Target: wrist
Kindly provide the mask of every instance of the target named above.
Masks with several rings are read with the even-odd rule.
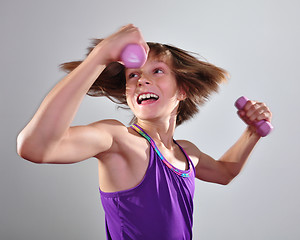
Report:
[[[257,133],[256,127],[252,126],[253,125],[248,125],[245,131],[245,135],[246,134],[248,138],[252,138],[257,141],[262,137]]]
[[[101,65],[101,66],[105,65],[106,66],[113,61],[111,59],[109,56],[109,53],[106,52],[104,47],[102,45],[98,44],[90,53],[87,58],[90,61],[96,64],[97,65]]]

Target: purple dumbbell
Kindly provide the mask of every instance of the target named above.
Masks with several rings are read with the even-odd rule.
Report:
[[[256,132],[262,137],[264,137],[266,136],[272,131],[273,127],[270,122],[269,122],[265,120],[261,120],[255,123],[254,124],[256,128]],[[238,98],[236,102],[235,103],[235,107],[240,110],[242,110],[245,106],[248,100],[246,97],[242,96],[243,97]]]
[[[124,64],[126,68],[139,68],[145,64],[146,60],[146,54],[144,49],[141,45],[135,44],[128,44],[123,50],[121,54],[121,59]]]

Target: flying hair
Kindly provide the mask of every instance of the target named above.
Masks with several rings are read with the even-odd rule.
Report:
[[[190,119],[199,112],[199,107],[207,101],[212,93],[217,92],[221,83],[226,81],[229,75],[227,71],[212,64],[198,59],[192,53],[171,45],[157,43],[151,42],[147,42],[150,49],[151,56],[164,59],[169,66],[173,73],[177,82],[177,86],[185,92],[186,98],[179,103],[176,125],[177,126]],[[128,107],[125,94],[126,86],[125,67],[121,64],[117,62],[111,62],[98,77],[86,94],[95,97],[106,96],[112,101],[124,107]],[[61,64],[60,68],[68,73],[75,69],[83,61],[74,61]],[[88,54],[104,39],[94,39],[91,46],[88,49]],[[130,123],[136,122],[135,116]]]

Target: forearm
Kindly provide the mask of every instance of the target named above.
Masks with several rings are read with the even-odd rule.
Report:
[[[243,121],[249,125],[246,130],[235,144],[221,157],[220,162],[225,168],[231,179],[238,175],[242,169],[251,153],[253,149],[259,140],[260,136],[257,132],[256,125],[255,123],[263,120],[271,122],[272,114],[270,110],[264,103],[248,100],[246,104],[242,109],[237,112],[240,117]]]
[[[254,132],[249,126],[242,135],[234,145],[219,159],[226,169],[231,177],[233,178],[239,174],[246,162],[255,146],[261,137]]]
[[[127,25],[122,28],[99,43],[82,63],[68,75],[57,84],[54,88],[47,96],[32,119],[20,134],[17,141],[18,153],[25,158],[28,156],[35,160],[44,156],[48,152],[48,156],[59,148],[66,149],[68,145],[74,147],[76,142],[82,138],[82,134],[77,135],[72,134],[70,127],[72,121],[84,96],[108,63],[119,61],[121,53],[125,46],[131,43],[141,44],[148,53],[149,48],[138,29],[132,25]],[[85,128],[84,132],[88,135],[91,131]],[[95,145],[99,144],[97,139]]]
[[[46,97],[40,106],[33,118],[23,130],[18,137],[18,149],[19,153],[23,149],[34,149],[38,147],[38,151],[42,152],[52,144],[60,140],[69,128],[83,98],[88,90],[95,80],[104,69],[105,65],[101,64],[101,56],[99,60],[98,48],[88,56],[81,64],[58,83],[50,92]]]

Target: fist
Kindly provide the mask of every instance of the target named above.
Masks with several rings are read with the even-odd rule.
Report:
[[[272,114],[270,110],[266,105],[265,103],[248,100],[244,108],[238,111],[238,114],[242,120],[243,119],[248,125],[250,125],[261,120],[265,120],[271,122]]]
[[[264,121],[271,122],[272,114],[270,110],[266,105],[265,103],[248,100],[245,99],[247,98],[239,98],[236,103],[236,107],[239,109],[238,114],[243,121],[247,124],[248,124],[251,130],[258,132],[258,134],[262,136],[266,136],[272,129],[273,128],[271,124],[269,123],[264,122]],[[239,105],[242,104],[243,106]]]
[[[145,54],[147,55],[149,51],[149,47],[145,41],[140,30],[138,28],[131,24],[130,24],[123,27],[113,34],[106,38],[97,45],[95,50],[96,52],[98,48],[98,53],[101,57],[99,58],[101,59],[103,64],[107,64],[111,62],[121,61],[121,54],[124,48],[129,44],[135,44],[139,45],[145,50]]]

